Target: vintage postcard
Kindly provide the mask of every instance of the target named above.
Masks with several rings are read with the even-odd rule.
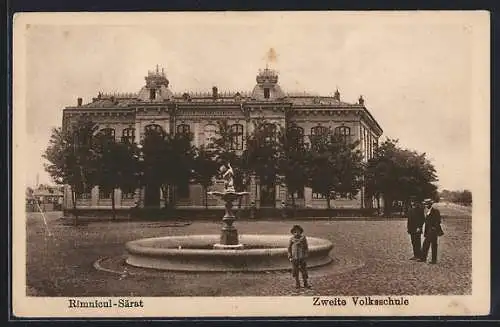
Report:
[[[490,40],[489,13],[480,11],[360,12],[60,13],[17,13],[13,22],[13,144],[12,290],[13,312],[17,317],[166,317],[435,316],[488,314],[490,309]]]

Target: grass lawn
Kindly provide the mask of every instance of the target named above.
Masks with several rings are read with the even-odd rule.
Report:
[[[446,235],[439,240],[438,265],[432,265],[410,261],[411,247],[405,220],[369,221],[330,221],[326,220],[310,221],[237,221],[235,225],[241,234],[289,234],[290,226],[298,222],[304,227],[306,235],[330,239],[334,245],[333,255],[338,258],[354,258],[363,262],[364,266],[356,270],[343,273],[334,273],[325,267],[311,273],[312,290],[296,291],[289,273],[252,274],[230,273],[164,273],[160,276],[123,276],[96,270],[92,264],[101,257],[116,257],[125,254],[124,243],[138,238],[196,234],[219,233],[220,223],[204,221],[194,222],[187,226],[168,226],[168,222],[115,222],[109,221],[93,222],[85,226],[67,226],[60,221],[61,213],[48,213],[47,218],[53,236],[47,236],[41,215],[36,213],[29,213],[26,218],[27,244],[27,294],[38,296],[261,296],[304,295],[392,295],[471,294],[471,219],[446,218],[443,223]]]

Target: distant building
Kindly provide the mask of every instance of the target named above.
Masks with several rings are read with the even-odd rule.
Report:
[[[81,98],[77,98],[77,105],[66,107],[63,111],[63,127],[83,116],[89,118],[99,125],[100,132],[108,134],[118,140],[126,139],[130,141],[139,142],[143,139],[146,130],[153,129],[167,133],[177,133],[190,132],[194,134],[194,145],[206,144],[215,136],[218,120],[226,118],[236,136],[232,145],[234,151],[241,152],[245,147],[245,136],[253,130],[252,120],[263,117],[267,122],[278,125],[282,128],[297,128],[307,142],[310,135],[321,133],[329,128],[351,140],[358,140],[365,160],[371,158],[383,131],[366,107],[364,100],[361,95],[357,103],[348,103],[341,100],[340,92],[336,90],[333,96],[320,96],[303,93],[284,93],[278,82],[278,73],[267,68],[258,72],[255,86],[251,92],[232,92],[220,90],[215,85],[210,92],[194,92],[190,91],[175,93],[169,88],[169,82],[163,69],[149,72],[145,78],[145,84],[138,93],[116,94],[99,94],[89,103],[84,104]],[[243,204],[248,205],[253,201],[257,207],[279,207],[281,201],[289,199],[286,186],[281,185],[263,186],[253,177],[249,196]],[[146,187],[133,194],[125,194],[118,190],[115,195],[116,207],[130,207],[138,203],[142,206],[159,206],[163,201],[159,188]],[[95,186],[89,194],[78,194],[77,206],[96,207],[111,207],[110,195],[102,192]],[[192,184],[182,194],[177,206],[204,206],[204,197],[201,186]],[[311,207],[326,207],[326,201],[321,195],[306,187],[303,191],[296,195],[298,206]],[[366,199],[363,190],[353,199],[331,199],[331,207],[348,207],[359,208],[372,205],[372,199]],[[71,208],[70,188],[66,186],[64,207]],[[223,206],[221,201],[210,197],[208,206]],[[219,183],[214,188],[222,188]]]
[[[28,189],[26,192],[26,210],[29,212],[37,212],[41,209],[43,211],[61,211],[63,207],[63,203],[64,201],[63,197],[64,195],[62,187],[49,186],[45,185],[40,185],[35,189]]]

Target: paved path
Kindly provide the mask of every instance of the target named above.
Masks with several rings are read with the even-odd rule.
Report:
[[[122,276],[96,270],[92,264],[101,257],[118,257],[125,254],[123,243],[138,238],[177,235],[219,233],[220,224],[213,222],[195,222],[190,225],[169,227],[165,223],[115,222],[100,222],[78,227],[62,225],[55,215],[48,218],[53,237],[46,236],[42,218],[32,214],[27,221],[27,277],[28,291],[40,296],[209,296],[350,295],[415,294],[468,294],[471,290],[471,219],[447,219],[444,224],[446,234],[440,241],[438,266],[410,261],[410,244],[404,220],[372,221],[300,221],[307,235],[330,239],[334,245],[334,255],[339,258],[354,258],[364,263],[364,267],[344,273],[332,270],[311,271],[312,290],[296,290],[290,274],[284,273],[255,274],[205,273],[167,273],[160,278],[156,276]],[[298,222],[256,221],[240,221],[235,223],[241,234],[289,234],[290,226]]]

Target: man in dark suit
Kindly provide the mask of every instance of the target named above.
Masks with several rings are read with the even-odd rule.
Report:
[[[424,235],[425,238],[423,243],[422,256],[420,260],[422,262],[426,262],[428,253],[430,246],[432,249],[432,257],[430,263],[435,265],[437,262],[438,237],[442,235],[441,222],[441,218],[440,211],[432,206],[434,202],[430,199],[425,199],[424,204],[425,208],[424,209],[425,222]]]
[[[419,202],[417,202],[415,198],[412,198],[410,204],[411,206],[408,212],[407,231],[410,236],[412,246],[413,250],[413,257],[409,260],[418,260],[422,257],[421,252],[422,246],[421,241],[422,227],[424,223],[424,211],[422,207]]]

